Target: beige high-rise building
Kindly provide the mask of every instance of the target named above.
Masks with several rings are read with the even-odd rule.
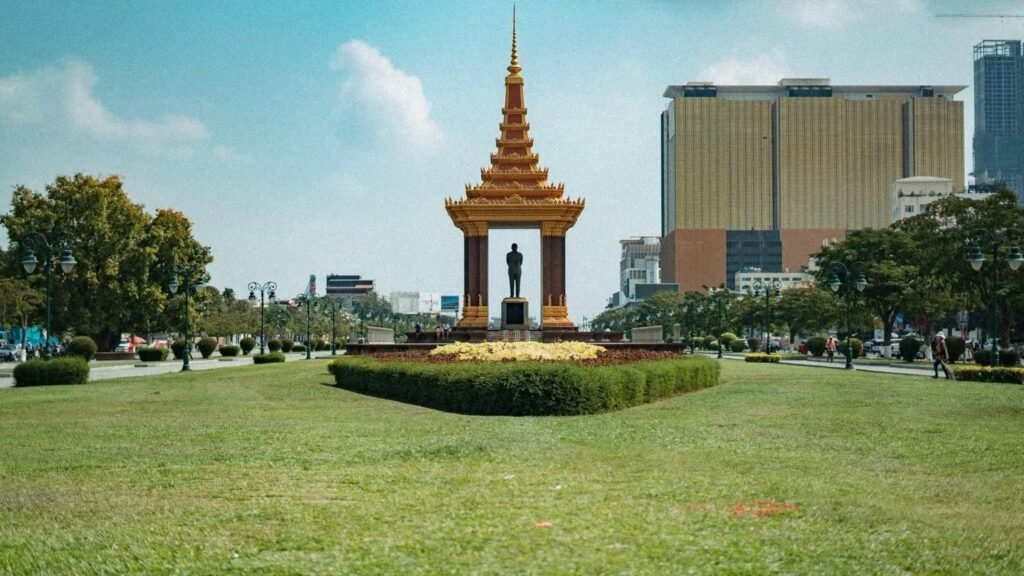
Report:
[[[665,282],[677,282],[684,291],[725,283],[732,287],[735,272],[747,266],[770,272],[799,269],[823,243],[844,238],[848,230],[887,226],[891,220],[893,181],[922,174],[951,179],[954,192],[964,189],[963,103],[952,98],[966,86],[831,86],[829,79],[784,79],[774,86],[720,86],[700,82],[668,87],[663,95],[672,99],[662,117],[662,276]]]

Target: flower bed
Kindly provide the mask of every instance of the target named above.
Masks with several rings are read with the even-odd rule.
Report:
[[[576,361],[596,358],[605,348],[581,342],[542,343],[532,342],[488,342],[475,344],[460,342],[441,346],[430,351],[431,356],[450,356],[459,361]]]
[[[783,357],[779,354],[752,353],[744,355],[744,362],[763,363],[780,363]]]
[[[719,366],[716,361],[701,357],[676,358],[668,360],[645,360],[629,363],[586,365],[579,361],[540,361],[466,362],[382,361],[364,356],[340,359],[330,363],[328,368],[339,387],[358,392],[457,413],[491,415],[565,415],[588,414],[620,409],[717,384],[719,379]]]
[[[957,380],[967,381],[990,382],[1001,383],[1024,384],[1024,368],[998,367],[965,365],[951,367]]]
[[[679,352],[671,351],[657,351],[638,349],[624,349],[610,348],[599,353],[597,357],[578,361],[578,363],[589,366],[597,366],[609,364],[621,364],[649,360],[662,360],[677,359],[681,356]],[[407,362],[421,362],[435,364],[448,364],[462,362],[454,355],[434,355],[426,351],[407,350],[400,352],[381,352],[361,355],[384,362],[402,361]]]

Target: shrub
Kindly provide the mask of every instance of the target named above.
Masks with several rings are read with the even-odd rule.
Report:
[[[913,362],[917,357],[918,353],[924,345],[924,341],[918,338],[910,336],[902,339],[899,344],[900,357],[907,362]]]
[[[950,363],[954,363],[962,357],[966,349],[966,343],[963,337],[957,336],[951,336],[945,339]]]
[[[304,352],[306,351],[306,347],[304,344],[298,343],[297,344],[293,344],[290,350],[292,352]]]
[[[240,347],[235,345],[225,345],[220,348],[220,352],[221,356],[226,357],[237,357],[240,351]]]
[[[716,361],[701,357],[636,362],[629,364],[612,364],[592,367],[569,362],[469,362],[438,364],[419,362],[384,362],[366,357],[353,357],[331,361],[328,368],[340,388],[456,413],[490,415],[569,415],[594,413],[625,408],[679,393],[710,387],[718,383],[720,367]]]
[[[254,364],[261,364],[285,362],[285,355],[281,352],[268,352],[270,353],[256,354],[252,356]]]
[[[254,338],[248,336],[241,339],[239,345],[243,355],[248,355],[255,347],[256,342],[255,342]]]
[[[850,340],[852,343],[852,358],[859,358],[863,352],[863,342],[855,337]],[[838,345],[837,352],[845,356],[847,343],[846,339],[842,340]]]
[[[967,381],[990,382],[1001,383],[1024,384],[1024,368],[996,367],[963,365],[955,367],[953,371],[957,380]]]
[[[974,357],[975,361],[978,365],[985,366],[991,366],[992,353],[991,349],[985,348],[974,352]]]
[[[760,349],[761,342],[759,338],[752,338],[747,338],[747,343],[748,347],[751,351],[755,351]]]
[[[284,338],[280,340],[281,347],[280,350],[285,353],[293,351],[294,343],[292,339]]]
[[[175,359],[180,360],[184,358],[185,341],[181,339],[176,339],[178,340],[173,341],[170,347]]]
[[[737,338],[730,343],[729,347],[732,352],[741,352],[745,350],[746,344],[743,339]]]
[[[47,385],[84,384],[88,381],[89,367],[87,360],[77,356],[48,360],[36,359],[21,363],[14,368],[13,374],[16,387]]]
[[[97,345],[89,336],[79,336],[74,338],[67,344],[67,349],[68,355],[82,358],[87,361],[91,360],[95,357],[97,350]]]
[[[744,355],[744,362],[763,363],[780,363],[782,358],[780,354],[751,353]]]
[[[731,349],[732,343],[733,342],[739,339],[737,335],[731,332],[728,332],[721,334],[719,338],[723,346]]]
[[[327,343],[327,342],[319,339],[315,341],[315,346],[314,350],[319,351],[321,351],[329,347]]]
[[[708,350],[713,350],[711,351],[717,350],[718,346],[718,340],[712,337],[706,337],[705,340],[705,349]]]
[[[282,350],[282,342],[277,339],[272,339],[267,342],[267,349],[271,352],[277,352]]]
[[[138,349],[137,353],[141,361],[149,362],[164,361],[167,359],[169,352],[168,348],[158,348],[144,347]]]
[[[1016,367],[1020,365],[1020,360],[1018,352],[1014,349],[1011,348],[1007,349],[999,349],[999,365],[1006,367]]]
[[[827,338],[820,336],[814,336],[806,340],[806,346],[809,353],[816,357],[820,357],[825,354]]]
[[[204,359],[210,357],[217,347],[217,340],[211,337],[203,337],[198,342],[196,346]]]

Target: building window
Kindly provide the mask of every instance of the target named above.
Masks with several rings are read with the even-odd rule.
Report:
[[[908,205],[906,206],[905,207],[905,213],[913,213],[914,211],[914,206],[912,205]]]

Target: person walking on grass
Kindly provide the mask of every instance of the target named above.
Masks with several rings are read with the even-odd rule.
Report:
[[[831,363],[834,361],[834,357],[837,350],[837,341],[833,336],[829,336],[826,342],[825,347],[827,355],[828,362]]]
[[[934,372],[933,378],[936,379],[939,377],[939,367],[941,366],[944,373],[947,379],[954,379],[949,369],[946,364],[949,356],[944,334],[940,332],[933,338],[932,343],[933,366]]]

